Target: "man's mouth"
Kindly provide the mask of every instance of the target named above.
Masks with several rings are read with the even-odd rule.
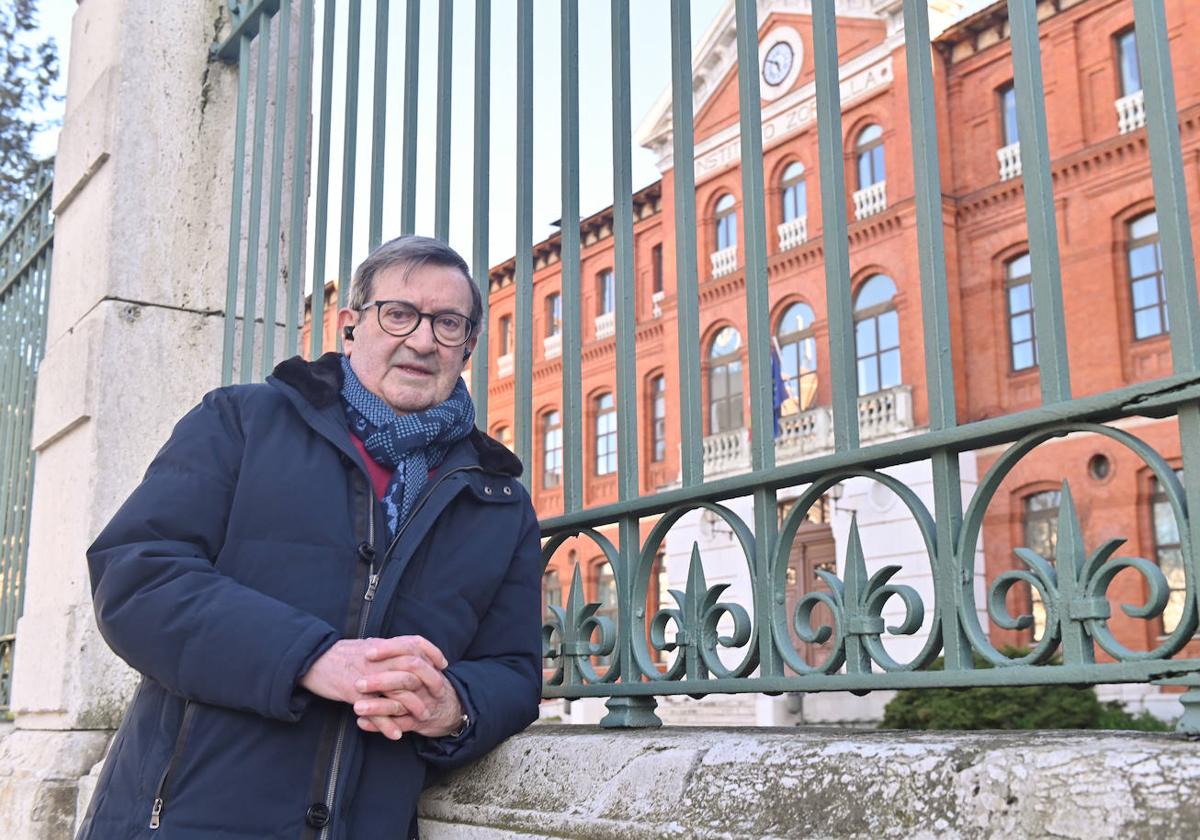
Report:
[[[393,367],[403,374],[413,376],[426,376],[431,375],[432,371],[419,366],[406,364],[398,364]]]

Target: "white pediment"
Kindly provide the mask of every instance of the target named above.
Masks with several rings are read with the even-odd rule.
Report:
[[[693,114],[699,114],[735,66],[737,57],[734,0],[727,0],[693,50]],[[661,171],[669,168],[671,159],[672,127],[672,93],[669,85],[655,102],[635,133],[637,143],[654,153]],[[903,0],[834,0],[836,16],[880,20],[888,22],[889,37],[903,37],[896,27]],[[811,15],[814,0],[758,0],[758,25],[760,32],[769,14],[780,12]],[[931,26],[935,35],[962,12],[963,0],[930,0]]]

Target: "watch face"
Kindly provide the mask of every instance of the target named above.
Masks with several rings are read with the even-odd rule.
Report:
[[[768,50],[764,59],[762,71],[764,80],[767,84],[774,86],[779,85],[786,77],[791,69],[794,56],[792,48],[788,43],[780,41],[776,43]]]

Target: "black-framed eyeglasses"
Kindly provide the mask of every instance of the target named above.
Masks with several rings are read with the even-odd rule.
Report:
[[[407,302],[392,300],[376,300],[368,302],[361,307],[360,312],[375,306],[380,327],[384,332],[397,337],[405,337],[415,332],[423,319],[429,318],[435,341],[442,346],[457,347],[466,343],[470,339],[476,323],[466,316],[454,311],[444,311],[433,313],[422,312]]]

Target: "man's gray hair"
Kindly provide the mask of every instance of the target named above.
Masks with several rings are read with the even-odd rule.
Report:
[[[469,316],[477,329],[482,315],[482,303],[480,289],[471,275],[468,265],[461,255],[442,241],[428,237],[406,234],[379,245],[357,268],[352,280],[347,307],[358,312],[373,298],[373,285],[376,274],[380,271],[399,265],[405,266],[405,276],[423,265],[433,265],[458,269],[464,276],[469,286],[472,300]]]

